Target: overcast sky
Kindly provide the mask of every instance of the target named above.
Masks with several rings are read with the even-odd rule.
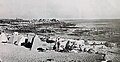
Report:
[[[120,0],[0,0],[0,18],[21,18],[28,19],[37,18],[35,19],[44,18],[81,18],[85,19],[94,18],[120,18]]]

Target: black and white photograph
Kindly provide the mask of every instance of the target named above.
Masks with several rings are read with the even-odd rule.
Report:
[[[120,0],[0,0],[0,62],[120,62]]]

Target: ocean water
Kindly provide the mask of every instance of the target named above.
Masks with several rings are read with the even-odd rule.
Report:
[[[120,29],[120,19],[73,19],[71,20],[66,20],[64,21],[76,24],[77,27],[85,27],[89,28],[94,27],[104,27],[102,28],[106,27],[114,29]]]

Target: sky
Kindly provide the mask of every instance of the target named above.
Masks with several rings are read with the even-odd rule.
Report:
[[[119,19],[120,17],[120,6],[119,8],[120,4],[120,0],[0,0],[0,18],[18,18],[31,19],[35,18],[33,19],[46,18],[60,18],[58,19],[64,18],[69,19],[73,18],[82,19],[109,19],[110,18],[117,19],[115,18]]]

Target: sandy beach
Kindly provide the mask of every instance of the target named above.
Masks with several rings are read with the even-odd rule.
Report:
[[[86,62],[94,62],[95,60],[100,58],[100,56],[94,54],[84,53],[86,52],[76,53],[63,53],[50,51],[46,52],[39,52],[33,51],[29,51],[29,49],[24,48],[24,47],[12,45],[10,44],[0,44],[0,48],[1,46],[0,51],[0,58],[2,62],[44,62],[45,61],[46,62],[47,59],[54,59],[55,62],[67,62],[74,61],[81,62],[79,61]]]

